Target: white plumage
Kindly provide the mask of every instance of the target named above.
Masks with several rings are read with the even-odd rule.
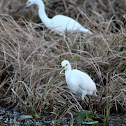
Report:
[[[26,7],[27,7],[33,4],[37,5],[39,9],[38,12],[39,16],[41,20],[46,26],[48,28],[60,34],[61,35],[63,35],[65,31],[78,31],[89,34],[91,34],[93,33],[89,30],[85,28],[75,20],[69,17],[62,15],[57,15],[52,18],[53,19],[48,18],[45,12],[45,8],[44,4],[42,0],[28,0],[26,4],[17,10],[18,11],[23,8]]]
[[[64,70],[65,70],[65,76],[66,82],[69,88],[73,93],[77,94],[81,94],[82,96],[82,100],[84,100],[84,97],[87,95],[96,95],[97,89],[96,90],[96,85],[90,77],[89,75],[79,70],[75,69],[73,69],[72,71],[71,66],[68,60],[64,60],[64,62],[63,60],[61,64],[62,66],[62,71],[60,73]]]

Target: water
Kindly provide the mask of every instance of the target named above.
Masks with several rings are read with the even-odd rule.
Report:
[[[29,115],[28,116],[29,118],[23,119],[21,119],[25,117],[19,118],[23,115],[25,115],[21,112],[18,112],[14,110],[13,111],[9,111],[5,109],[0,107],[0,126],[9,126],[7,125],[12,126],[33,126],[31,125],[36,126],[54,126],[55,124],[55,120],[52,120],[42,121],[42,119],[39,119],[31,118],[33,116]],[[113,118],[112,116],[109,122],[109,126],[126,126],[126,120],[124,117],[123,120],[121,116],[116,117],[118,116],[114,116]],[[62,125],[63,126],[70,126],[70,117],[65,117],[61,119],[60,126]],[[75,120],[77,119],[74,119],[74,125],[77,125]]]

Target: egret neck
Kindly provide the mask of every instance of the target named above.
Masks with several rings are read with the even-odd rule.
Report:
[[[46,26],[46,27],[51,28],[51,19],[49,18],[48,17],[45,11],[45,7],[43,1],[42,1],[38,3],[37,4],[39,9],[38,12],[39,16],[41,20]]]

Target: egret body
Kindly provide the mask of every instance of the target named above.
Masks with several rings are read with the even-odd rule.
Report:
[[[34,4],[38,6],[38,14],[41,20],[46,26],[48,28],[60,34],[60,35],[64,35],[65,30],[66,31],[70,32],[71,31],[79,31],[84,33],[85,34],[91,34],[93,33],[89,30],[85,28],[75,20],[69,17],[62,15],[57,15],[52,18],[48,18],[45,11],[45,7],[43,1],[41,0],[28,0],[26,4],[21,7],[16,11],[18,11],[23,8],[26,7],[30,6],[30,5]]]
[[[84,100],[84,97],[87,95],[96,95],[97,89],[96,90],[96,85],[90,77],[89,75],[79,70],[75,69],[71,69],[71,66],[68,60],[64,60],[64,62],[63,60],[61,64],[62,66],[62,71],[60,72],[61,74],[64,69],[65,71],[65,76],[66,82],[69,88],[73,93],[82,95],[82,100]]]

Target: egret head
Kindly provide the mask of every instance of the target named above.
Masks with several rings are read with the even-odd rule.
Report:
[[[42,3],[42,0],[28,0],[25,5],[24,5],[17,10],[16,12],[17,12],[26,7],[30,6],[34,4],[39,5],[41,1]]]
[[[71,68],[70,64],[68,60],[63,60],[61,63],[62,69],[60,73],[64,72],[62,71],[64,70],[71,69]]]
[[[27,7],[32,5],[33,3],[34,5],[36,0],[28,0],[25,5],[27,6]]]

